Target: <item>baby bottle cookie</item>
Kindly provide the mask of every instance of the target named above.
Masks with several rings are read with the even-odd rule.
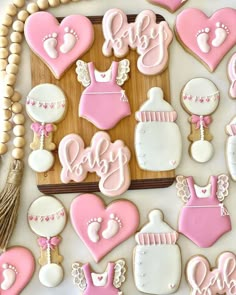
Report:
[[[228,64],[228,75],[231,83],[229,92],[231,97],[234,98],[236,98],[236,51],[232,56]]]
[[[236,117],[234,117],[226,127],[226,132],[229,137],[228,136],[226,147],[226,159],[228,168],[231,176],[234,181],[236,181]]]
[[[181,275],[181,255],[179,247],[176,243],[179,234],[171,228],[168,224],[164,222],[162,212],[159,210],[152,210],[149,215],[149,222],[142,228],[140,232],[136,234],[135,239],[138,244],[134,250],[134,277],[136,286],[139,291],[150,294],[170,294],[176,292],[179,286]]]
[[[56,125],[53,123],[58,123],[64,118],[66,110],[66,98],[64,93],[59,87],[52,84],[40,84],[33,88],[30,92],[27,97],[26,106],[26,110],[29,116],[34,122],[31,127],[34,133],[34,137],[33,141],[30,145],[30,147],[33,151],[29,156],[28,161],[29,165],[34,171],[39,172],[44,172],[49,170],[52,166],[54,162],[54,157],[51,151],[56,149],[56,145],[53,141],[53,134],[56,130]]]
[[[189,153],[194,160],[200,163],[204,163],[210,160],[214,154],[214,150],[212,145],[210,142],[213,138],[209,131],[209,126],[212,121],[211,114],[217,109],[220,99],[220,94],[218,89],[215,84],[211,81],[207,79],[203,78],[196,78],[189,81],[184,87],[181,94],[181,103],[183,107],[191,116],[189,119],[191,126],[191,133],[187,138],[192,142],[189,149]]]
[[[166,171],[174,169],[179,165],[181,159],[182,147],[182,141],[180,131],[178,126],[175,122],[177,118],[177,114],[173,108],[163,97],[163,92],[161,88],[157,87],[153,87],[147,92],[148,100],[141,106],[139,111],[135,115],[138,122],[135,131],[135,150],[138,164],[141,169],[152,171]]]
[[[31,230],[39,236],[37,240],[40,248],[41,255],[38,261],[41,266],[39,273],[39,279],[42,284],[47,287],[55,287],[60,284],[63,278],[63,270],[61,266],[61,262],[63,261],[63,257],[60,255],[58,247],[61,241],[61,237],[59,235],[65,227],[66,221],[66,214],[65,209],[60,201],[53,197],[49,196],[41,196],[34,201],[31,205],[28,211],[28,222]]]

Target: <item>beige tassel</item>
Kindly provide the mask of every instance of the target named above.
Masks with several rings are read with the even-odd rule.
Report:
[[[13,232],[16,222],[19,204],[20,202],[20,189],[21,181],[23,173],[23,162],[19,160],[14,160],[11,164],[10,168],[5,187],[0,194],[0,247],[2,251],[5,251],[10,238]]]

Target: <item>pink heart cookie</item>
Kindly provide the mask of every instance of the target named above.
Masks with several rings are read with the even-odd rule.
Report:
[[[135,205],[129,201],[124,200],[111,203],[107,208],[103,203],[102,199],[95,195],[91,194],[84,194],[75,198],[71,204],[70,213],[72,224],[76,232],[89,249],[96,262],[97,262],[114,248],[130,237],[137,230],[139,223],[139,213]]]
[[[156,4],[162,6],[167,9],[171,12],[173,12],[180,8],[181,6],[185,4],[188,0],[149,0],[151,3]]]
[[[48,12],[39,12],[31,15],[27,20],[25,24],[25,37],[28,44],[35,53],[46,63],[53,73],[56,78],[59,79],[70,65],[78,58],[84,54],[92,46],[94,39],[94,32],[93,27],[89,19],[81,15],[72,15],[67,17],[59,24],[56,18]]]
[[[35,268],[35,261],[33,256],[29,250],[25,248],[21,247],[12,247],[5,252],[1,254],[0,259],[0,285],[1,295],[17,295],[21,293],[21,292],[29,282],[34,272]]]
[[[175,28],[176,33],[179,40],[183,46],[201,61],[205,64],[208,69],[212,72],[214,71],[223,58],[232,47],[236,45],[236,10],[231,8],[224,8],[217,11],[209,18],[200,10],[192,8],[183,10],[177,17]]]

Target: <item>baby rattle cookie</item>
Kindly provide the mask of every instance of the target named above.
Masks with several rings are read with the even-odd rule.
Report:
[[[51,151],[55,150],[56,146],[53,140],[53,134],[57,129],[54,123],[58,123],[64,118],[66,111],[66,98],[64,93],[59,87],[52,84],[41,84],[34,87],[30,92],[27,97],[26,104],[26,110],[29,116],[34,122],[31,127],[34,133],[33,141],[30,145],[30,147],[33,151],[29,156],[28,161],[29,165],[34,171],[39,172],[44,172],[49,170],[52,166],[54,162],[54,157]]]
[[[93,194],[82,194],[75,198],[71,204],[70,213],[72,224],[76,232],[84,243],[87,246],[96,262],[100,261],[102,258],[114,248],[129,238],[137,230],[139,223],[139,213],[137,207],[132,202],[125,200],[121,200],[113,202],[107,206],[106,206],[101,198]]]
[[[181,103],[186,112],[187,112],[192,116],[188,119],[191,125],[191,133],[188,137],[189,141],[192,142],[189,149],[189,153],[194,160],[200,163],[204,163],[210,160],[214,154],[214,150],[212,145],[210,142],[213,138],[209,131],[209,126],[212,121],[211,114],[217,109],[220,99],[220,94],[218,89],[215,84],[211,81],[207,79],[203,78],[194,78],[187,83],[184,87],[181,94]]]
[[[173,13],[174,12],[187,2],[189,0],[147,0],[153,4],[159,5],[160,6],[164,8]]]
[[[76,262],[72,264],[72,272],[73,282],[83,293],[81,294],[92,295],[121,295],[124,293],[120,289],[121,285],[125,282],[126,278],[126,265],[125,260],[121,259],[114,262],[109,262],[106,269],[104,273],[96,273],[91,271],[91,267],[88,263],[83,265],[83,264]]]
[[[162,88],[154,87],[147,92],[148,100],[140,107],[139,111],[135,113],[136,120],[138,121],[135,131],[135,150],[138,164],[141,169],[152,171],[166,171],[174,169],[178,166],[181,160],[182,148],[182,140],[179,128],[175,122],[177,118],[177,113],[169,103],[164,100]]]
[[[186,268],[186,277],[189,285],[191,289],[191,295],[201,295],[203,294],[216,295],[220,294],[235,295],[236,293],[235,287],[236,283],[236,267],[235,269],[236,261],[236,257],[234,253],[228,252],[224,252],[220,254],[217,260],[217,266],[211,270],[210,262],[204,256],[198,255],[191,258],[188,262]]]
[[[121,58],[127,55],[130,49],[135,49],[139,55],[137,62],[137,67],[140,72],[145,75],[155,75],[164,71],[168,64],[168,48],[173,38],[173,34],[169,27],[168,23],[165,21],[161,21],[160,23],[156,23],[156,14],[150,10],[144,10],[137,15],[135,22],[129,23],[126,15],[122,10],[115,8],[107,11],[104,16],[102,21],[103,33],[105,41],[102,48],[103,55],[110,57],[114,52],[114,56]]]
[[[149,214],[149,222],[136,234],[135,239],[138,244],[134,250],[134,277],[136,286],[139,291],[150,294],[170,294],[176,292],[179,286],[181,278],[181,254],[180,249],[176,242],[178,238],[178,233],[171,228],[168,224],[164,222],[162,212],[159,210],[152,210]]]
[[[205,248],[212,246],[220,237],[231,230],[231,220],[228,212],[223,203],[224,200],[228,195],[229,180],[227,175],[222,174],[218,176],[211,176],[209,182],[206,186],[200,186],[195,183],[193,177],[177,176],[176,181],[177,194],[185,204],[181,211],[179,218],[179,232],[181,233],[191,240],[200,247]]]
[[[231,177],[235,182],[236,180],[236,117],[234,117],[226,127],[226,132],[229,137],[228,137],[226,145],[226,160],[227,164]]]
[[[39,279],[42,284],[47,287],[55,287],[60,284],[63,279],[63,270],[61,266],[61,262],[63,261],[63,257],[60,255],[58,247],[61,241],[61,237],[59,235],[63,230],[66,224],[66,212],[64,207],[60,201],[53,197],[49,196],[41,196],[34,201],[29,208],[28,213],[28,222],[31,230],[39,236],[37,240],[40,248],[41,255],[38,261],[41,267],[39,274]]]
[[[228,75],[231,83],[229,92],[231,97],[234,98],[236,98],[236,53],[234,53],[230,59],[229,63],[228,64]]]
[[[113,128],[120,120],[130,115],[131,113],[129,102],[124,90],[121,87],[128,78],[128,74],[130,70],[130,64],[129,60],[125,59],[119,62],[113,61],[110,67],[107,71],[101,72],[96,69],[93,62],[86,63],[79,59],[76,64],[77,65],[76,70],[78,81],[82,83],[86,88],[82,93],[79,105],[79,117],[83,117],[95,125],[98,129],[107,130]]]

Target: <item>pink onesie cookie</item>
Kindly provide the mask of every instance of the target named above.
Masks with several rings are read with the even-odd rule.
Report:
[[[228,64],[228,75],[231,83],[229,92],[231,97],[234,98],[236,98],[236,53],[234,53],[230,59],[229,63]]]
[[[121,9],[110,9],[105,14],[103,20],[103,32],[105,40],[102,50],[105,56],[111,56],[113,52],[116,57],[121,58],[128,54],[129,48],[136,49],[139,56],[137,62],[138,71],[145,75],[153,75],[161,73],[167,67],[168,59],[168,48],[172,40],[173,35],[166,21],[162,21],[157,24],[156,21],[156,16],[154,12],[150,10],[145,10],[138,14],[134,23],[128,23],[126,14]]]
[[[229,214],[223,203],[224,199],[228,194],[229,181],[227,176],[222,174],[218,176],[211,176],[209,183],[205,186],[199,186],[195,184],[192,176],[188,177],[181,176],[177,176],[176,181],[177,194],[185,203],[185,205],[181,211],[179,219],[179,232],[183,234],[200,247],[205,248],[212,246],[221,236],[231,230],[231,222]]]
[[[83,295],[120,295],[124,294],[120,290],[121,285],[125,282],[126,265],[124,260],[120,259],[115,262],[109,262],[106,269],[104,273],[95,273],[91,271],[91,267],[88,263],[83,265],[77,262],[72,264],[72,269],[73,283],[81,290]]]
[[[72,224],[76,232],[89,249],[96,262],[97,262],[114,248],[130,237],[136,231],[139,224],[139,213],[135,205],[129,201],[123,200],[113,202],[106,207],[101,198],[92,194],[83,194],[75,198],[71,204],[70,213]]]
[[[48,66],[54,74],[55,78],[60,79],[63,74],[75,61],[78,58],[88,51],[92,45],[94,40],[94,32],[92,24],[89,19],[81,15],[71,15],[63,19],[63,20],[60,24],[54,16],[47,12],[38,12],[33,14],[26,20],[24,32],[27,43],[31,48]]]
[[[217,11],[209,18],[200,10],[193,8],[189,8],[182,11],[177,17],[175,27],[176,34],[178,39],[185,49],[197,58],[212,72],[214,71],[223,58],[236,43],[236,10],[232,8],[223,8]]]
[[[181,6],[185,4],[188,0],[147,0],[150,2],[154,4],[156,4],[165,8],[171,12],[173,12],[180,8]]]
[[[224,252],[217,258],[217,265],[212,271],[209,261],[205,257],[201,256],[195,256],[190,259],[186,267],[186,277],[189,285],[191,289],[191,295],[201,295],[205,294],[214,295],[222,294],[231,295],[235,295],[236,293],[236,257],[234,253],[228,252]]]
[[[75,64],[77,65],[76,72],[78,81],[82,83],[86,88],[81,95],[79,107],[79,117],[83,117],[95,125],[98,129],[107,130],[112,128],[122,119],[131,114],[129,102],[124,90],[120,87],[128,78],[128,72],[130,71],[129,60],[125,59],[119,62],[113,61],[110,68],[106,72],[101,72],[96,69],[93,62],[87,63],[80,60]]]
[[[99,131],[93,136],[90,147],[85,148],[83,139],[78,135],[74,134],[70,134],[64,137],[61,141],[58,148],[60,162],[62,166],[61,177],[61,181],[66,184],[72,180],[76,182],[82,182],[86,177],[88,172],[95,172],[100,177],[99,186],[100,191],[105,195],[111,197],[120,195],[128,189],[130,185],[130,169],[129,171],[130,152],[127,146],[120,139],[112,143],[110,137],[107,132]]]

